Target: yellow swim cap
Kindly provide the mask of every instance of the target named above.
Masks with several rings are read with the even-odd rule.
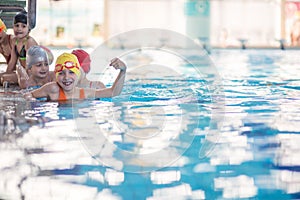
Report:
[[[7,29],[5,24],[0,18],[0,32],[5,31],[6,33],[6,29]]]
[[[55,66],[55,72],[57,78],[59,72],[63,71],[64,69],[68,69],[74,72],[78,77],[79,79],[81,72],[79,66],[80,68],[79,62],[76,56],[70,53],[63,53],[57,58]]]

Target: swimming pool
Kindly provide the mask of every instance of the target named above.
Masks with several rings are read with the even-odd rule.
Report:
[[[7,135],[1,138],[0,145],[1,162],[0,197],[4,199],[174,199],[300,199],[300,176],[299,172],[300,158],[298,154],[300,138],[300,93],[299,82],[300,66],[299,51],[263,50],[213,50],[210,57],[222,81],[214,85],[215,89],[210,86],[216,75],[203,66],[207,57],[196,55],[187,55],[188,61],[166,52],[156,52],[152,48],[122,56],[130,66],[136,67],[129,69],[125,87],[121,95],[111,99],[69,102],[65,103],[51,102],[25,102],[19,97],[10,93],[1,93],[1,108],[13,115],[25,116],[33,119],[42,117],[48,121],[44,124],[38,124],[27,127],[28,131]],[[196,69],[190,64],[191,59],[199,63],[200,68]],[[112,79],[114,72],[106,69],[105,74]],[[108,77],[106,84],[112,82]],[[100,75],[95,72],[95,77]],[[136,63],[148,63],[142,65]]]

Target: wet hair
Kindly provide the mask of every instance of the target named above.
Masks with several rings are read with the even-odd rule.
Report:
[[[14,18],[14,22],[13,22],[14,24],[19,23],[27,24],[27,12],[25,11],[20,11],[22,12],[18,12],[15,16]]]

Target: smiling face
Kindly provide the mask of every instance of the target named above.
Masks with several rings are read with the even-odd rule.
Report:
[[[70,91],[75,88],[78,82],[78,80],[80,76],[80,69],[78,60],[76,56],[72,54],[68,53],[63,53],[57,58],[55,68],[56,80],[59,85],[66,91]]]
[[[64,91],[68,92],[73,90],[77,84],[78,80],[78,75],[74,72],[73,71],[68,69],[65,69],[61,71],[56,73],[56,79],[57,83],[61,86]]]
[[[16,23],[15,23],[13,27],[14,34],[17,38],[21,39],[27,36],[29,32],[29,28],[28,25],[20,22]]]
[[[46,78],[49,74],[49,65],[47,61],[41,61],[39,62],[38,62],[32,65],[32,66],[29,70],[32,76],[34,76],[36,78],[42,79]]]

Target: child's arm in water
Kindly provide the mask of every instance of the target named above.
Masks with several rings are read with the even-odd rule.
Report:
[[[24,94],[24,98],[28,100],[32,100],[33,99],[47,97],[47,98],[53,100],[51,99],[56,99],[58,98],[59,88],[56,82],[51,82],[47,83],[39,88]]]

